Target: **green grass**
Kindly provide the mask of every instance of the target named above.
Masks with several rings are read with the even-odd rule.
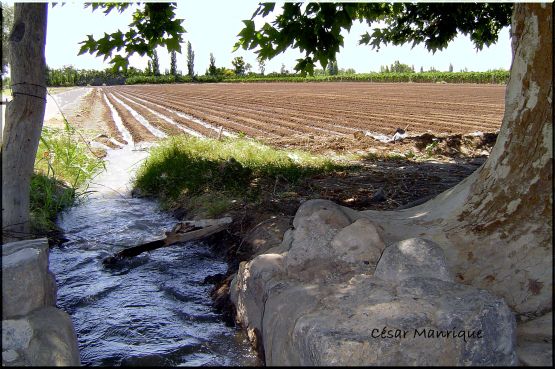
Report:
[[[339,170],[346,167],[323,156],[312,155],[306,152],[278,150],[255,141],[242,138],[222,140],[201,139],[183,135],[169,138],[156,147],[152,149],[149,157],[138,171],[134,183],[141,193],[158,197],[162,200],[164,205],[169,206],[177,200],[188,202],[189,206],[193,208],[203,207],[212,217],[232,207],[235,199],[246,198],[250,201],[256,201],[263,186],[278,180],[293,184],[308,176]]]
[[[53,177],[50,177],[41,173],[34,173],[31,180],[30,204],[30,208],[32,219],[32,227],[34,232],[38,234],[45,234],[49,231],[55,228],[54,222],[57,214],[66,208],[74,204],[76,196],[76,191],[63,182]]]
[[[44,127],[42,133],[35,161],[35,172],[32,178],[30,192],[32,228],[35,233],[43,234],[55,228],[54,220],[59,212],[72,205],[86,193],[87,184],[104,166],[103,161],[95,157],[86,145],[80,135],[66,123],[65,129],[55,129]]]

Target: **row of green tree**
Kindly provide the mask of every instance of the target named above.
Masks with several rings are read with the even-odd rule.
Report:
[[[218,82],[226,80],[232,82],[248,81],[269,82],[279,81],[290,82],[321,81],[361,81],[384,82],[436,82],[459,83],[507,83],[509,71],[498,70],[485,72],[453,72],[453,67],[451,63],[448,72],[441,72],[433,68],[425,72],[421,67],[420,73],[416,73],[414,67],[397,60],[389,66],[381,66],[379,73],[371,73],[357,74],[353,68],[343,69],[338,67],[337,61],[330,61],[325,69],[315,69],[313,77],[303,77],[296,73],[290,72],[283,63],[279,72],[265,73],[265,62],[258,59],[258,72],[253,71],[253,66],[245,61],[243,57],[237,57],[232,60],[232,68],[217,67],[215,57],[210,53],[209,66],[204,75],[196,75],[195,70],[195,55],[190,42],[187,42],[187,73],[183,74],[177,65],[177,56],[175,51],[170,52],[170,67],[162,73],[157,52],[155,50],[146,68],[142,70],[132,67],[117,72],[110,68],[100,71],[96,70],[76,69],[71,66],[55,69],[47,67],[46,81],[48,86],[67,86],[139,84],[175,83],[192,82]]]
[[[414,65],[409,66],[408,64],[401,63],[397,59],[394,63],[389,66],[380,66],[380,73],[415,73]],[[447,72],[454,72],[454,67],[450,62]],[[430,67],[428,72],[441,72],[434,67]],[[468,70],[465,66],[465,68],[460,70],[460,72],[468,72]],[[420,73],[425,73],[424,69],[421,65],[420,69]]]

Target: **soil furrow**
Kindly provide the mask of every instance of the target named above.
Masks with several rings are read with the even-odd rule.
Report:
[[[130,133],[135,143],[138,143],[142,141],[152,141],[157,138],[145,127],[133,117],[131,113],[127,109],[117,102],[114,98],[110,93],[106,93],[108,100],[114,107],[116,111],[121,118],[124,125]]]

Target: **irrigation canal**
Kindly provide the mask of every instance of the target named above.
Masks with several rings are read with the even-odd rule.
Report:
[[[95,191],[82,203],[61,214],[57,223],[64,231],[67,242],[51,249],[50,268],[56,276],[58,287],[58,306],[71,315],[77,332],[82,364],[88,366],[142,365],[165,366],[202,366],[206,365],[249,366],[260,364],[243,333],[233,327],[226,326],[219,314],[212,309],[209,294],[212,285],[202,283],[206,277],[218,273],[225,273],[227,267],[225,261],[200,242],[177,244],[132,258],[116,267],[104,267],[101,260],[127,246],[131,246],[154,239],[177,222],[172,216],[159,210],[155,201],[130,197],[128,183],[137,166],[147,156],[147,152],[131,143],[120,150],[111,150],[107,157],[107,171],[93,181],[90,190]]]

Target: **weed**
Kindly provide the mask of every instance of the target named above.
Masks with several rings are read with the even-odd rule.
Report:
[[[103,161],[95,157],[87,146],[79,140],[79,134],[66,122],[65,129],[55,129],[44,127],[42,133],[35,161],[35,173],[32,178],[30,189],[31,213],[34,232],[44,233],[53,228],[55,218],[58,212],[72,205],[85,193],[87,184],[104,166]]]
[[[430,157],[434,155],[436,153],[439,142],[437,141],[433,141],[425,147],[425,151],[427,156]]]
[[[404,154],[405,158],[410,159],[415,159],[416,155],[413,150],[409,150]]]

